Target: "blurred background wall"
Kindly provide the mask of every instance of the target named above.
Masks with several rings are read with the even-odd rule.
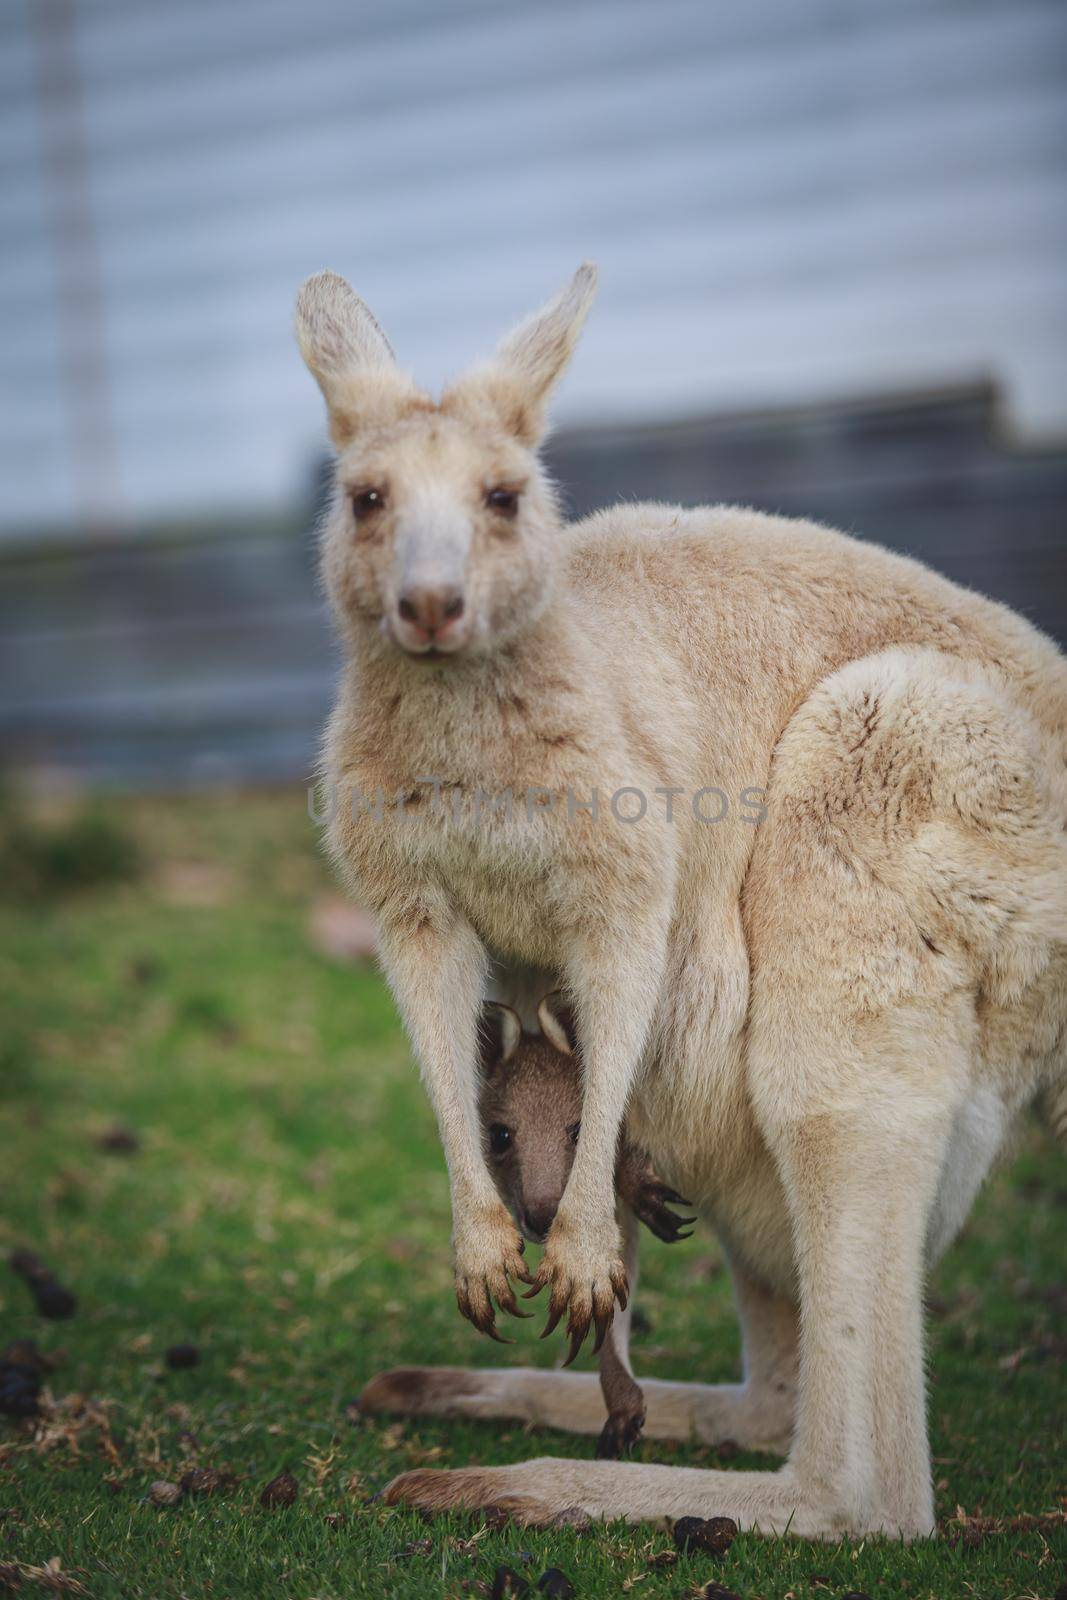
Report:
[[[1054,0],[393,0],[7,0],[0,13],[0,374],[0,732],[8,765],[110,785],[169,786],[289,779],[309,771],[335,668],[314,576],[312,523],[323,475],[321,401],[291,342],[291,306],[299,280],[325,264],[345,273],[381,317],[404,361],[431,385],[487,350],[507,325],[553,291],[585,256],[601,264],[602,292],[561,400],[551,458],[573,511],[620,497],[729,500],[818,517],[925,557],[953,576],[1006,599],[1067,640],[1067,7]]]

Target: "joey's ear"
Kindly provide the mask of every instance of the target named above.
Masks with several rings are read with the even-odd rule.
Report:
[[[484,1002],[482,1009],[479,1030],[480,1056],[483,1074],[489,1077],[514,1055],[521,1038],[521,1021],[516,1012],[508,1006],[494,1002]]]
[[[331,435],[338,448],[343,448],[362,427],[400,412],[414,401],[422,399],[411,380],[399,370],[393,350],[373,314],[341,276],[325,270],[305,281],[298,294],[294,325],[301,353],[324,395],[328,407]]]
[[[538,1021],[545,1038],[561,1053],[572,1055],[577,1051],[577,1033],[573,1009],[561,991],[554,991],[543,998],[538,1007]]]
[[[492,362],[461,379],[444,398],[442,406],[493,413],[498,424],[530,448],[538,444],[546,431],[547,407],[550,394],[569,362],[596,291],[598,269],[588,261],[579,268],[566,288],[512,331],[499,346]]]

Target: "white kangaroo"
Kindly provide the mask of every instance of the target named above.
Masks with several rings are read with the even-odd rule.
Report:
[[[296,319],[303,353],[325,396],[338,457],[334,503],[323,533],[323,571],[347,655],[324,762],[339,798],[330,832],[338,863],[379,918],[384,964],[436,1110],[450,1175],[458,1304],[483,1331],[516,1305],[509,1277],[529,1282],[518,1234],[487,1170],[479,1133],[476,1029],[483,996],[564,986],[574,1006],[584,1066],[582,1133],[533,1288],[550,1287],[550,1322],[568,1312],[571,1337],[607,1324],[626,1291],[615,1212],[615,1158],[622,1119],[668,1183],[692,1198],[723,1238],[737,1286],[750,1376],[741,1386],[646,1385],[649,1433],[792,1437],[789,1458],[778,1472],[720,1472],[621,1462],[555,1460],[402,1475],[387,1498],[430,1508],[496,1503],[534,1520],[577,1505],[598,1518],[729,1514],[742,1525],[806,1535],[929,1534],[934,1520],[924,1401],[921,1300],[924,1264],[948,1245],[1017,1113],[1044,1088],[1062,1125],[1067,1089],[1067,662],[1020,617],[894,554],[812,525],[738,509],[624,505],[565,527],[537,456],[549,393],[569,358],[596,284],[586,265],[562,294],[505,340],[493,361],[431,400],[402,373],[377,322],[341,278],[323,273],[302,287]],[[514,1374],[515,1410],[567,1424],[577,1386],[603,1421],[595,1374]],[[717,826],[725,798],[763,790],[764,821],[736,803]],[[504,1415],[512,1375],[484,1374]],[[768,1397],[766,1373],[796,1373],[776,1394]]]

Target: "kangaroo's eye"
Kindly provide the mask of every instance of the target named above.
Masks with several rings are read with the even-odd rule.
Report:
[[[504,487],[497,487],[488,491],[485,498],[487,507],[503,518],[513,519],[517,514],[519,504],[520,494],[518,490]]]
[[[358,520],[366,518],[383,509],[386,503],[386,497],[384,489],[372,486],[355,490],[351,496],[354,514]]]
[[[492,1124],[489,1129],[489,1141],[491,1153],[498,1156],[505,1154],[511,1146],[512,1138],[510,1130],[504,1124]]]
[[[577,1144],[580,1134],[581,1125],[580,1121],[571,1125],[567,1130],[570,1141],[573,1145]]]

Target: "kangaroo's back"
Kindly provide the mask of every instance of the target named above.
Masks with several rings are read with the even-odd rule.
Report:
[[[815,681],[843,664],[894,646],[919,646],[978,661],[1006,677],[1048,739],[1057,777],[1067,770],[1067,658],[1054,642],[1011,608],[945,578],[917,560],[808,521],[770,515],[744,507],[717,505],[692,509],[650,502],[604,509],[570,527],[569,575],[582,607],[625,612],[638,622],[637,637],[652,625],[670,647],[690,650],[687,667],[706,674],[709,654],[722,671],[743,672],[748,683],[763,674],[784,685],[799,704]]]

